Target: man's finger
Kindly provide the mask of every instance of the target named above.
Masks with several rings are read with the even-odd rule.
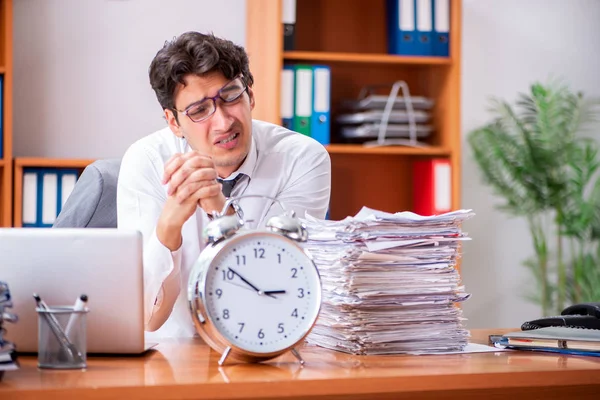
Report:
[[[192,164],[192,160],[189,160],[176,171],[171,177],[167,193],[171,195],[176,192],[178,187],[193,182],[205,180],[214,180],[218,177],[216,170],[211,167],[197,167]],[[207,162],[205,160],[197,163],[201,165]]]
[[[216,184],[219,185],[216,181],[212,180],[204,180],[202,181],[197,181],[189,183],[179,186],[175,194],[174,195],[180,204],[184,202],[192,196],[194,196],[194,200],[198,201],[194,194],[201,188],[214,185]]]
[[[173,173],[184,163],[183,154],[175,154],[169,159],[165,165],[162,182],[163,185],[168,183]]]
[[[169,182],[174,179],[174,175],[181,174],[173,183],[172,186],[177,186],[195,169],[205,167],[215,168],[212,158],[200,154],[196,152],[190,152],[171,159],[167,162],[163,176],[163,184],[171,183]]]

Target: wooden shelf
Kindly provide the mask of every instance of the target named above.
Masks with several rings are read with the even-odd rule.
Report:
[[[366,147],[359,144],[331,144],[326,146],[327,151],[331,154],[367,154],[382,155],[386,154],[391,155],[409,155],[432,156],[448,156],[451,154],[451,150],[440,147],[415,147],[393,146]]]
[[[15,158],[15,167],[19,168],[28,167],[44,167],[67,168],[84,168],[96,160],[88,159],[63,159],[41,158]]]
[[[364,87],[380,85],[385,86],[402,79],[409,87],[411,95],[431,98],[435,104],[430,113],[433,134],[429,140],[431,147],[418,148],[403,146],[366,147],[360,144],[333,144],[326,146],[331,159],[331,182],[330,219],[337,220],[355,214],[363,206],[394,212],[414,209],[414,162],[419,158],[446,158],[451,164],[451,208],[460,209],[461,177],[461,128],[460,124],[461,50],[461,22],[462,0],[450,1],[450,57],[408,56],[388,54],[387,12],[385,0],[304,0],[296,2],[295,51],[283,51],[281,17],[283,0],[253,0],[247,2],[246,48],[248,52],[258,100],[253,111],[253,118],[281,125],[281,70],[286,63],[325,64],[330,67],[330,122],[345,111],[341,105],[344,99],[356,98]],[[331,137],[336,141],[342,138],[339,126],[331,125]]]
[[[0,72],[3,76],[2,93],[2,101],[0,105],[2,113],[1,117],[2,133],[0,137],[2,141],[3,152],[0,161],[0,227],[8,227],[12,226],[12,213],[13,207],[12,203],[13,193],[13,155],[12,151],[13,145],[13,83],[12,79],[13,63],[13,0],[0,0]]]
[[[284,61],[295,60],[329,62],[358,63],[386,64],[407,65],[449,65],[453,62],[450,58],[440,57],[413,57],[382,54],[348,53],[332,52],[289,51],[283,53]]]
[[[23,197],[23,176],[25,168],[68,168],[82,170],[94,161],[93,159],[65,159],[43,158],[26,157],[22,158],[14,158],[14,192],[13,203],[14,207],[13,220],[13,227],[22,227]]]

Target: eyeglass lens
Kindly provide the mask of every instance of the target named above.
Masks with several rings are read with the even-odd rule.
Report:
[[[216,111],[216,104],[215,102],[216,98],[220,98],[225,104],[230,104],[238,100],[246,89],[246,88],[240,76],[220,89],[216,97],[214,98],[207,98],[191,106],[186,110],[186,114],[195,122],[198,122],[211,116]]]

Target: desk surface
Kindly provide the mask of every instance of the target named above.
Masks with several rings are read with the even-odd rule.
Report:
[[[66,371],[38,370],[36,357],[21,357],[21,370],[6,373],[0,385],[0,399],[38,399],[42,395],[65,399],[99,399],[104,398],[143,399],[267,399],[271,398],[302,399],[310,398],[329,399],[349,398],[382,399],[446,399],[450,398],[473,399],[514,399],[600,398],[600,358],[571,356],[517,351],[452,355],[406,356],[354,356],[306,345],[301,351],[306,364],[302,369],[290,353],[264,364],[232,364],[218,368],[218,355],[198,340],[170,340],[158,345],[155,350],[139,357],[90,357],[87,371]],[[488,334],[498,331],[472,331],[474,342],[485,343]]]

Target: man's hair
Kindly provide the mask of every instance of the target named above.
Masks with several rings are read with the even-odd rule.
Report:
[[[204,34],[197,32],[187,32],[170,41],[166,41],[162,49],[160,49],[152,61],[149,70],[150,83],[162,108],[172,110],[177,118],[175,107],[174,93],[178,84],[185,85],[184,77],[190,74],[201,76],[211,72],[220,71],[227,80],[232,80],[241,73],[245,84],[251,87],[253,83],[253,77],[249,70],[248,56],[243,47],[236,45],[231,41],[216,37],[212,34]]]

